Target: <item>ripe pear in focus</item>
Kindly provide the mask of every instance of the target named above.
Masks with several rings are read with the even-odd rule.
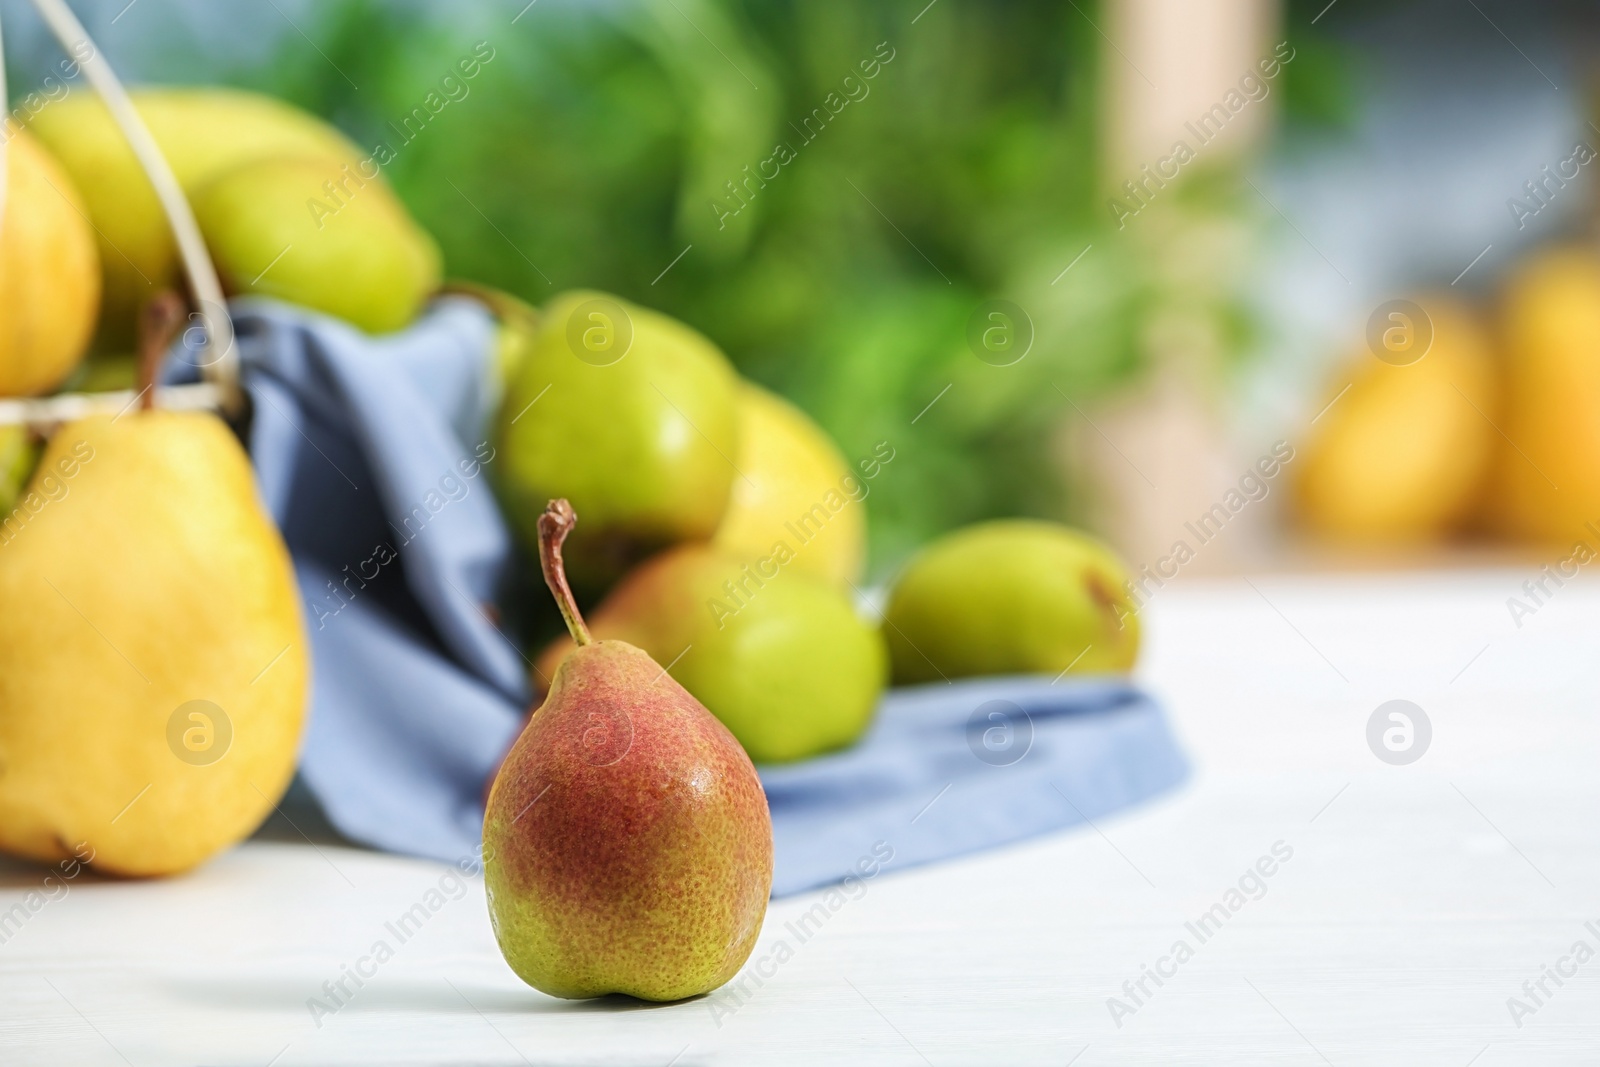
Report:
[[[610,593],[593,617],[595,635],[630,642],[666,664],[674,677],[724,723],[756,762],[785,762],[850,745],[866,729],[887,680],[887,658],[881,636],[857,614],[849,597],[832,583],[776,556],[748,562],[705,545],[686,545],[667,551],[635,569]],[[537,665],[547,678],[573,647],[565,639],[546,650]]]
[[[223,173],[193,194],[194,211],[228,293],[270,296],[340,318],[370,333],[392,332],[408,324],[440,282],[440,254],[433,240],[412,221],[401,202],[380,178],[363,179],[353,166],[323,159],[292,158],[251,161]]]
[[[1569,549],[1574,541],[1593,539],[1587,524],[1600,520],[1600,257],[1585,247],[1566,247],[1540,253],[1515,271],[1503,295],[1502,319],[1507,399],[1502,425],[1513,446],[1501,442],[1486,510],[1490,523],[1504,532],[1529,540]]]
[[[536,340],[509,382],[499,419],[498,487],[507,514],[529,547],[536,543],[538,518],[547,499],[564,497],[584,516],[566,555],[572,580],[586,587],[610,582],[635,562],[669,544],[711,538],[726,512],[739,442],[735,374],[722,353],[706,338],[676,320],[597,292],[571,292],[555,298],[541,312]]]
[[[502,953],[519,978],[554,997],[581,998],[617,993],[663,1002],[708,992],[729,980],[749,956],[761,928],[772,879],[772,834],[766,798],[751,762],[727,730],[647,653],[623,641],[592,638],[574,604],[561,566],[560,546],[575,518],[565,500],[551,503],[541,552],[545,575],[578,646],[556,669],[550,691],[512,747],[491,786],[484,823],[484,870],[491,921]]]
[[[12,131],[6,141],[4,212],[0,217],[0,292],[5,293],[5,313],[0,318],[0,396],[25,396],[51,391],[70,374],[83,355],[93,333],[100,300],[100,265],[79,192],[56,160],[27,132]]]
[[[712,541],[727,554],[754,559],[768,554],[776,542],[795,539],[788,526],[818,527],[793,565],[845,587],[859,579],[865,552],[865,482],[856,478],[836,446],[806,414],[785,400],[757,386],[743,382],[738,401],[740,428],[739,451],[728,510]]]
[[[1295,507],[1304,525],[1325,539],[1354,544],[1414,544],[1438,539],[1458,528],[1473,510],[1499,438],[1490,420],[1497,418],[1495,379],[1488,335],[1470,309],[1450,298],[1434,296],[1419,301],[1428,321],[1417,324],[1401,313],[1387,335],[1398,364],[1378,359],[1364,348],[1336,377],[1326,399],[1333,404],[1320,415],[1294,469]],[[1406,347],[1427,344],[1420,359]]]
[[[163,875],[191,868],[253,832],[281,796],[293,774],[307,699],[308,655],[297,589],[286,548],[258,501],[251,465],[231,431],[213,415],[155,410],[89,418],[60,427],[46,448],[22,503],[0,530],[0,626],[0,849],[47,863],[92,854],[95,869],[125,875]]]
[[[181,270],[175,240],[154,191],[126,139],[97,94],[85,90],[43,109],[29,121],[31,128],[61,162],[82,193],[99,240],[100,266],[104,273],[104,312],[110,338],[119,343],[131,338],[138,308],[160,291],[180,288]],[[133,102],[184,191],[189,196],[218,175],[251,160],[282,157],[321,158],[355,166],[367,155],[330,125],[281,101],[249,91],[214,88],[143,88],[130,91]],[[295,210],[306,213],[303,201]]]
[[[916,555],[892,588],[884,625],[896,684],[910,684],[979,675],[1117,672],[1130,670],[1137,658],[1140,630],[1124,567],[1111,550],[1085,534],[1055,523],[1027,520],[1000,520],[967,527],[941,537]]]

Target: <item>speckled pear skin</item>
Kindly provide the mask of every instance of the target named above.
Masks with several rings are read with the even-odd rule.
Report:
[[[552,996],[577,999],[619,992],[652,1001],[671,1001],[709,992],[727,982],[748,958],[762,925],[772,879],[772,833],[767,801],[752,763],[729,731],[643,651],[615,639],[577,647],[558,668],[548,696],[513,746],[491,788],[484,825],[484,864],[490,916],[500,948],[513,970],[527,983]]]

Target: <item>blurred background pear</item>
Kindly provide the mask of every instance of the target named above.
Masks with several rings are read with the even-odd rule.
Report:
[[[439,284],[441,264],[437,244],[411,220],[403,205],[372,168],[328,158],[273,158],[248,161],[215,177],[191,194],[195,213],[226,290],[231,294],[269,296],[338,317],[372,333],[392,332],[408,324]]]
[[[567,567],[576,584],[592,587],[613,580],[633,562],[679,541],[709,539],[726,513],[738,450],[737,377],[720,350],[704,336],[674,319],[601,293],[576,291],[553,298],[541,311],[536,340],[509,382],[497,425],[502,456],[497,465],[502,503],[530,549],[537,545],[537,520],[549,500],[565,496],[583,519],[567,542]]]
[[[1370,545],[1420,544],[1458,532],[1475,507],[1499,437],[1492,420],[1498,418],[1497,379],[1487,330],[1470,307],[1449,296],[1427,295],[1417,302],[1425,318],[1412,322],[1410,313],[1396,312],[1386,328],[1393,347],[1382,360],[1364,346],[1334,375],[1324,402],[1330,405],[1318,416],[1293,468],[1298,516],[1311,533],[1330,541]]]
[[[868,484],[856,477],[836,445],[813,420],[793,404],[754,384],[742,383],[738,401],[740,436],[737,466],[740,474],[733,480],[728,510],[712,541],[729,554],[754,558],[767,555],[778,541],[797,542],[794,526],[802,522],[809,539],[799,545],[792,565],[845,586],[860,580],[865,550],[865,496]]]
[[[100,299],[100,265],[78,188],[56,160],[30,134],[7,127],[4,210],[0,220],[0,294],[4,294],[4,310],[0,317],[0,396],[24,396],[50,391],[66,378],[81,359],[92,336]]]
[[[0,426],[0,522],[11,512],[22,495],[35,467],[41,447],[24,427],[15,425]]]
[[[944,681],[975,675],[1119,672],[1131,669],[1138,654],[1140,630],[1126,570],[1109,548],[1083,533],[1058,524],[1027,520],[999,520],[963,528],[935,540],[913,559],[891,589],[884,629],[896,684]]]
[[[174,240],[153,189],[121,131],[98,96],[88,89],[40,111],[29,124],[80,187],[99,240],[100,260],[104,275],[104,338],[120,344],[132,336],[137,307],[159,291],[178,287],[181,273]],[[272,97],[237,89],[207,88],[144,88],[131,90],[133,102],[184,190],[189,195],[218,174],[252,160],[286,156],[313,157],[357,164],[365,154],[328,123]]]
[[[1529,540],[1567,547],[1577,538],[1595,542],[1587,523],[1600,523],[1600,258],[1591,247],[1572,245],[1546,250],[1519,266],[1508,281],[1501,303],[1506,382],[1505,435],[1515,446],[1501,445],[1495,479],[1486,507],[1491,522],[1506,531]]]
[[[728,727],[755,762],[787,762],[835,749],[853,742],[866,729],[887,679],[887,659],[880,635],[857,614],[849,596],[830,582],[779,558],[741,559],[705,545],[685,545],[659,555],[632,571],[587,618],[596,640],[619,639],[643,649]],[[538,661],[539,676],[547,680],[574,644],[565,637],[548,648]]]

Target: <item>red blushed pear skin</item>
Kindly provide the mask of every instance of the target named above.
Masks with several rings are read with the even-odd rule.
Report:
[[[734,736],[645,652],[622,641],[593,641],[570,594],[561,560],[561,544],[577,519],[566,500],[556,500],[538,520],[543,572],[578,646],[557,669],[549,693],[509,752],[491,787],[484,824],[484,866],[491,922],[505,960],[525,982],[552,996],[581,999],[619,992],[650,1001],[671,1001],[709,992],[727,982],[748,958],[762,925],[772,879],[772,833],[767,801],[753,766]]]

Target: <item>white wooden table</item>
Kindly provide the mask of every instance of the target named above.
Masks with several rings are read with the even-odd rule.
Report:
[[[0,945],[0,1064],[640,1064],[880,1062],[898,1064],[1434,1064],[1455,1066],[1600,1062],[1600,959],[1561,962],[1580,939],[1600,952],[1600,584],[1580,577],[1516,629],[1505,605],[1532,569],[1185,582],[1162,589],[1150,604],[1143,680],[1167,700],[1198,769],[1184,790],[1099,825],[933,867],[883,874],[802,943],[785,927],[819,898],[790,898],[771,907],[757,960],[787,939],[794,953],[742,998],[729,991],[665,1008],[618,1001],[566,1004],[522,986],[493,945],[479,882],[464,883],[336,1013],[314,1021],[306,1002],[367,953],[393,920],[439,886],[443,867],[334,846],[255,841],[181,880],[130,884],[79,879]],[[1412,765],[1386,765],[1367,747],[1366,723],[1377,705],[1398,697],[1416,702],[1433,723],[1430,749]],[[1293,853],[1202,940],[1189,929],[1277,844]],[[40,885],[37,868],[0,867],[3,908]],[[1158,965],[1168,975],[1133,1001],[1123,987]],[[1182,939],[1193,957],[1161,962]],[[1137,1009],[1113,1018],[1108,997]],[[1543,971],[1558,966],[1570,973],[1558,986]],[[1512,1019],[1509,997],[1533,1009]],[[1543,978],[1537,1003],[1523,988]]]

